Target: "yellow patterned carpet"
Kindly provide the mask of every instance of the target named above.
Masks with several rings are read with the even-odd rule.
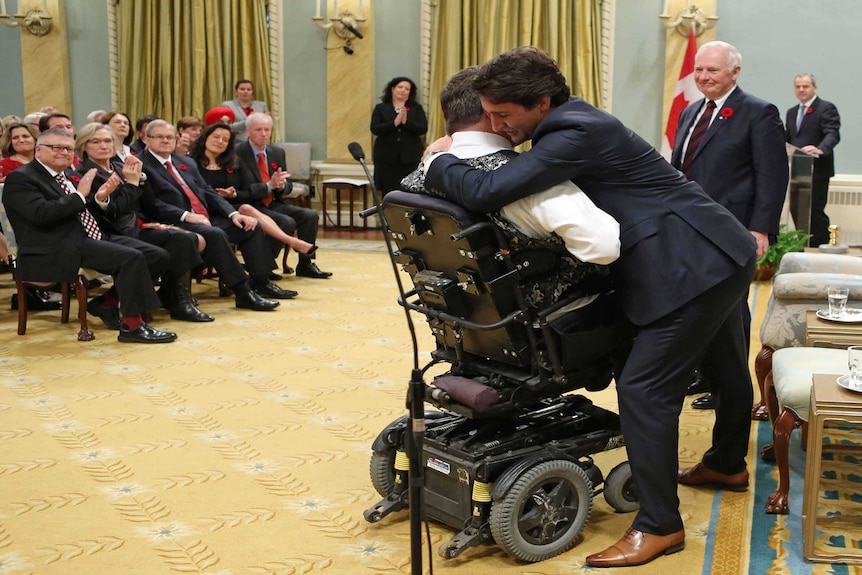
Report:
[[[174,322],[160,310],[153,325],[178,331],[178,343],[154,346],[117,343],[115,333],[94,322],[96,341],[77,342],[75,324],[59,325],[59,312],[32,312],[26,337],[15,335],[16,313],[7,310],[12,279],[0,275],[0,403],[0,575],[209,573],[217,575],[327,573],[410,574],[407,512],[369,525],[361,512],[379,499],[367,476],[371,441],[386,424],[404,413],[404,395],[412,364],[411,346],[388,259],[379,242],[323,242],[319,262],[336,275],[327,281],[287,277],[280,285],[298,290],[301,295],[270,314],[236,310],[231,298],[219,298],[213,281],[193,287],[202,309],[218,318],[212,325]],[[686,550],[638,569],[637,573],[702,573],[712,513],[718,513],[711,552],[712,574],[746,573],[751,522],[751,495],[682,488],[680,492],[688,536]],[[519,563],[494,546],[472,549],[453,561],[438,558],[435,548],[455,534],[447,526],[431,525],[434,569],[438,573],[515,575],[596,573],[583,567],[584,557],[614,542],[631,522],[631,515],[617,514],[599,497],[582,539],[571,552],[536,565]],[[681,463],[696,463],[709,442],[713,414],[686,408],[681,427]],[[617,450],[596,456],[605,473],[625,457]],[[613,388],[590,397],[603,407],[617,408]],[[421,350],[431,349],[431,337],[424,323],[417,324]]]

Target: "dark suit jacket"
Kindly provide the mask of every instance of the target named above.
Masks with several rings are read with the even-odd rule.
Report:
[[[479,212],[499,211],[502,206],[570,179],[589,195],[596,205],[614,217],[620,223],[621,257],[610,267],[620,281],[625,313],[634,324],[645,325],[676,309],[731,275],[752,258],[755,252],[755,240],[732,214],[708,197],[697,184],[688,181],[662,158],[654,148],[612,116],[576,96],[547,115],[535,130],[532,149],[492,172],[475,171],[452,155],[443,155],[432,163],[426,177],[426,186],[445,191],[453,201]]]
[[[34,160],[8,174],[3,192],[3,202],[17,239],[19,256],[19,265],[22,281],[73,281],[80,266],[82,245],[87,236],[78,214],[86,209],[86,205],[79,195],[67,195],[58,183],[38,161]]]
[[[819,148],[824,154],[814,160],[814,178],[828,178],[834,176],[834,160],[833,149],[840,140],[840,116],[835,105],[816,96],[807,112],[797,133],[796,126],[799,105],[793,107],[788,110],[786,116],[786,142],[800,148],[807,145],[813,145]]]
[[[418,164],[424,150],[423,136],[427,131],[427,117],[421,105],[417,103],[410,105],[406,122],[398,126],[393,125],[397,115],[391,102],[381,102],[373,110],[370,128],[372,133],[376,136],[373,149],[374,162],[385,161],[393,163]]]
[[[137,216],[138,203],[144,188],[127,183],[121,184],[110,196],[110,200],[104,211],[95,201],[95,191],[108,180],[111,174],[99,165],[87,159],[80,164],[76,172],[79,177],[94,168],[98,171],[92,185],[93,193],[89,194],[87,198],[88,209],[98,221],[100,228],[108,233],[139,238]],[[121,172],[122,164],[115,164],[114,170]]]
[[[708,129],[690,164],[689,177],[700,185],[708,195],[733,213],[747,229],[773,235],[778,233],[781,213],[789,177],[788,163],[780,114],[774,105],[746,93],[738,85],[730,95]],[[671,162],[674,167],[681,168],[684,142],[705,101],[701,99],[686,108],[680,115]]]
[[[184,212],[191,211],[191,203],[183,190],[170,174],[150,152],[146,152],[137,157],[143,161],[143,168],[147,176],[147,182],[155,197],[154,207],[157,211],[157,220],[165,223],[178,224]],[[195,161],[189,157],[172,154],[170,159],[176,171],[195,194],[209,213],[210,221],[215,225],[223,228],[234,225],[226,218],[237,209],[209,186],[200,174]]]
[[[239,164],[239,169],[242,181],[241,188],[237,188],[237,196],[236,201],[240,203],[251,203],[258,202],[267,197],[268,193],[267,184],[262,180],[254,152],[250,144],[246,141],[238,144],[236,148]],[[268,172],[271,176],[279,167],[286,172],[286,157],[283,148],[267,144],[266,151]],[[272,190],[274,198],[281,200],[284,194],[291,192],[293,185],[289,178],[284,187]]]

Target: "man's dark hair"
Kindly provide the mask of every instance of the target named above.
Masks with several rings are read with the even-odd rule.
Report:
[[[254,85],[252,81],[248,79],[240,79],[235,83],[234,90],[237,90],[241,84],[247,84],[251,85],[253,91],[254,89]]]
[[[144,129],[145,125],[159,118],[155,115],[145,115],[138,118],[135,123],[135,129],[137,133]]]
[[[446,133],[450,135],[455,132],[464,130],[476,124],[482,119],[484,112],[478,95],[473,88],[472,83],[479,68],[474,66],[466,68],[452,75],[440,93],[440,101],[444,117],[446,121],[445,127]]]
[[[57,118],[60,118],[68,120],[71,122],[71,118],[65,114],[59,113],[53,113],[40,117],[39,122],[39,129],[41,133],[49,129],[50,120]]]
[[[527,108],[534,108],[542,97],[549,96],[551,106],[556,107],[565,103],[571,96],[571,91],[564,76],[555,62],[547,53],[532,46],[524,46],[500,54],[481,66],[473,81],[473,88],[484,98],[495,104],[506,103],[514,103]]]

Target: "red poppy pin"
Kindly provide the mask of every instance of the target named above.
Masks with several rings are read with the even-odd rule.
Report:
[[[234,170],[230,168],[227,168],[226,171],[229,175],[230,174],[234,173]]]
[[[410,110],[410,108],[408,107],[406,107],[404,108],[406,112],[409,112]]]
[[[278,167],[277,163],[273,162],[272,164],[271,162],[271,168],[274,169],[278,169]]]
[[[814,112],[813,107],[808,107],[806,111],[806,114],[810,114]]]
[[[185,164],[181,164],[180,163],[179,168],[182,171],[186,171],[188,169],[186,165]]]
[[[137,156],[137,152],[133,151],[130,152],[132,156]]]
[[[728,107],[724,107],[720,112],[721,117],[725,119],[728,119],[732,117],[733,113],[734,113],[732,109]]]
[[[75,175],[71,175],[73,176],[70,176],[70,180],[76,183],[79,183],[81,179],[81,178]]]

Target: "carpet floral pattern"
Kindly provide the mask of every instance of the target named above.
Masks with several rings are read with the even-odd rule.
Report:
[[[380,242],[323,240],[318,261],[335,276],[326,281],[287,277],[279,285],[301,292],[274,312],[258,313],[235,309],[231,298],[220,298],[212,280],[192,287],[202,310],[217,317],[212,325],[174,322],[160,309],[153,325],[179,332],[177,343],[156,346],[119,344],[115,334],[94,321],[95,341],[77,342],[75,324],[59,325],[59,312],[32,312],[25,337],[15,335],[16,315],[7,309],[0,318],[0,575],[137,574],[287,575],[321,573],[410,574],[409,531],[406,511],[369,525],[361,513],[378,500],[368,474],[371,441],[386,424],[404,414],[404,397],[413,362],[412,348],[388,258]],[[681,508],[687,528],[686,550],[638,569],[637,573],[743,573],[748,570],[753,494],[724,494],[704,489],[680,488]],[[617,514],[599,497],[581,540],[570,552],[536,565],[517,562],[494,545],[470,550],[448,562],[436,555],[436,548],[455,534],[440,524],[430,526],[435,573],[538,575],[596,573],[584,566],[584,557],[615,542],[631,522],[631,515]],[[680,431],[681,464],[697,463],[709,443],[713,414],[685,408]],[[622,449],[599,454],[595,461],[605,473],[625,458]],[[426,325],[416,322],[423,364],[433,343]],[[617,409],[612,388],[589,397],[604,407]],[[0,298],[7,307],[13,284],[8,275],[0,277]]]

